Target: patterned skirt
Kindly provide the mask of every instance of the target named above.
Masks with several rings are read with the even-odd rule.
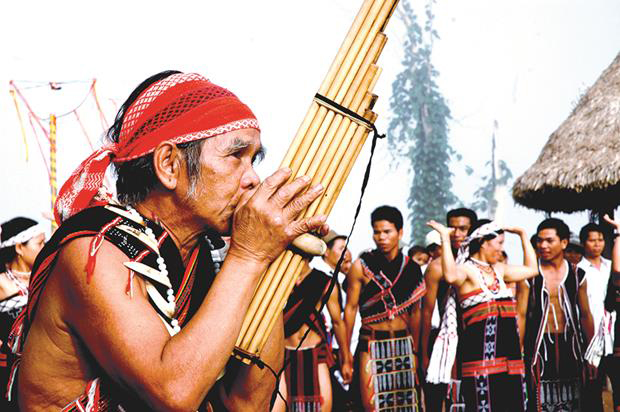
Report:
[[[524,364],[521,354],[517,330],[515,301],[509,298],[501,298],[483,302],[477,302],[463,309],[463,317],[464,329],[459,340],[458,358],[460,362],[461,391],[465,404],[465,411],[488,412],[508,411],[512,412],[525,411],[527,404],[527,396]]]
[[[286,349],[285,354],[287,365],[285,370],[285,374],[288,396],[287,395],[289,410],[293,412],[320,412],[323,399],[321,395],[318,374],[318,365],[321,363],[329,364],[328,359],[329,355],[325,343],[315,347],[297,350]]]
[[[365,368],[371,372],[372,376],[368,386],[372,386],[375,411],[404,412],[416,412],[420,410],[416,389],[415,361],[413,347],[413,339],[406,330],[392,331],[377,331],[362,327],[360,331],[360,351],[369,353],[369,360]]]

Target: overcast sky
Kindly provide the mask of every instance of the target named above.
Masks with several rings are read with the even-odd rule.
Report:
[[[97,77],[97,90],[108,121],[112,121],[116,108],[139,82],[164,68],[198,72],[235,92],[258,115],[268,156],[258,169],[264,178],[278,166],[360,5],[362,0],[268,1],[190,2],[130,1],[82,2],[8,1],[1,5],[2,63],[0,67],[0,135],[1,141],[0,184],[3,190],[0,222],[20,214],[40,219],[42,210],[49,210],[49,187],[46,171],[29,123],[25,120],[30,156],[27,163],[19,125],[8,91],[8,80],[16,80],[38,115],[62,114],[76,107],[88,92],[89,80]],[[498,121],[499,156],[508,163],[516,178],[534,162],[548,137],[568,115],[582,93],[592,84],[620,50],[620,2],[616,0],[563,1],[559,0],[485,1],[439,0],[435,6],[436,28],[441,38],[435,44],[433,61],[440,74],[438,82],[452,112],[450,142],[464,160],[453,164],[455,193],[469,204],[490,151],[490,139],[494,120]],[[368,221],[371,209],[386,202],[405,210],[410,177],[404,165],[394,165],[383,141],[377,151],[372,177],[356,233],[351,244],[354,254],[372,245]],[[384,69],[375,91],[380,96],[375,111],[379,114],[378,129],[385,130],[391,115],[388,104],[394,78],[401,68],[404,27],[396,15],[386,30],[389,41],[378,64]],[[58,123],[59,186],[91,149],[73,116],[65,116]],[[337,231],[348,232],[367,157],[367,150],[360,157],[329,220]],[[543,214],[516,207],[507,196],[504,221],[533,230]],[[79,112],[92,139],[98,140],[103,130],[92,101],[88,99]],[[23,81],[51,81],[80,80],[56,92]],[[567,217],[574,231],[586,220],[585,214]],[[508,246],[509,254],[519,255],[514,239]],[[465,164],[477,170],[473,177],[465,176]],[[422,12],[425,2],[413,1],[413,7]],[[405,239],[409,238],[409,227],[405,226]]]

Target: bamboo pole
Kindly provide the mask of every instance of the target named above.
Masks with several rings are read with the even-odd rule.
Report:
[[[294,276],[285,277],[283,281],[286,284],[285,289],[279,289],[273,300],[278,303],[273,303],[266,313],[279,313],[284,307],[304,263],[301,256],[296,255],[288,268],[288,272],[293,272]],[[340,164],[344,166],[340,169],[340,182],[338,182],[339,188],[333,193],[339,193],[357,156],[360,152],[364,142],[370,131],[365,127],[353,123],[349,130],[353,135],[351,142],[357,146],[352,148],[348,155],[350,162]],[[278,316],[272,316],[267,327],[256,332],[255,338],[249,346],[251,352],[263,347]],[[331,196],[334,202],[327,200],[324,204],[325,209],[334,203],[338,196]],[[370,113],[370,119],[376,119],[375,113]]]
[[[328,98],[340,104],[352,81],[352,78],[356,73],[375,36],[378,31],[380,24],[380,18],[388,14],[391,4],[396,0],[384,0],[373,3],[370,11],[344,60],[335,78],[328,90],[324,95]],[[303,160],[310,154],[316,153],[316,147],[315,138],[320,126],[329,112],[325,107],[321,106],[314,121],[292,160],[290,167],[295,172],[294,177],[305,174],[305,169],[298,170],[299,166]]]
[[[367,17],[371,7],[373,0],[365,0],[360,10],[356,16],[337,54],[332,63],[324,80],[319,89],[319,93],[325,94],[331,85],[344,59],[348,53],[354,40],[357,36],[363,22]],[[320,105],[313,102],[311,105],[305,118],[297,132],[294,139],[285,156],[282,162],[282,167],[290,165],[293,157],[306,133],[310,124],[313,120]]]
[[[310,205],[301,215],[308,216],[331,211],[341,189],[369,133],[368,128],[314,101],[310,106],[282,162],[282,167],[290,167],[293,173],[291,179],[304,175],[312,176],[313,183],[321,182],[325,188],[325,194]],[[320,94],[372,121],[377,117],[370,111],[376,97],[371,93],[381,70],[375,65],[387,39],[382,32],[394,10],[398,0],[365,0],[339,50],[319,90]],[[236,346],[243,352],[259,355],[303,267],[304,258],[290,251],[285,251],[272,263],[259,282],[242,326]]]
[[[56,153],[57,155],[56,140],[57,136],[56,129],[56,117],[53,113],[50,116],[49,136],[50,146],[50,178],[51,200],[51,209],[53,213],[57,197],[57,182]],[[52,233],[57,227],[57,223],[53,218],[51,223],[52,229]]]
[[[296,265],[297,259],[290,260],[288,256],[276,265],[271,265],[277,267],[275,272],[272,271],[264,277],[269,283],[265,292],[261,291],[256,294],[260,297],[260,303],[256,311],[250,312],[254,314],[241,341],[242,348],[254,334],[259,326],[262,322],[264,314],[272,313],[272,309],[278,304],[277,297],[279,294],[274,295],[274,291],[278,290],[281,282],[285,284],[289,284],[290,280],[284,278],[285,274],[291,276],[295,273],[288,270],[290,264]],[[336,130],[340,123],[333,124],[329,129],[321,134],[325,137],[321,140],[324,144],[320,145],[318,159],[322,159],[332,142]],[[359,93],[355,96],[357,100],[361,100],[361,96],[365,94],[372,81],[377,70],[376,66],[371,66],[360,84],[361,85]],[[320,164],[320,160],[308,165],[308,174],[313,176]],[[334,151],[330,152],[331,156],[327,157],[331,160],[336,149],[335,147]],[[322,176],[315,176],[314,181],[320,180]],[[264,296],[272,296],[272,299],[265,299]],[[272,279],[280,279],[279,283]],[[339,119],[344,117],[338,114]],[[272,304],[273,298],[277,300]],[[330,111],[332,118],[334,113]],[[359,105],[359,101],[355,102]]]
[[[240,344],[243,348],[252,334],[254,334],[270,301],[265,301],[264,296],[273,296],[273,292],[280,284],[273,279],[280,279],[290,262],[291,257],[287,256],[276,264],[272,264],[258,286],[248,312],[255,315],[250,319],[246,318],[243,323],[240,335]],[[303,142],[309,143],[308,135],[311,135],[314,147],[307,148],[303,144],[296,155],[296,159],[300,161],[304,159],[302,155],[307,152],[316,153],[322,140],[313,138],[317,136],[325,136],[328,127],[335,114],[322,106],[318,109],[319,121],[315,117]],[[361,39],[358,32],[358,37],[355,38],[350,53],[345,56],[345,64],[350,68],[353,60],[349,54],[354,53],[357,57],[361,49],[367,56],[369,51],[375,51],[368,60],[369,64],[378,58],[378,52],[384,43],[380,35],[378,41],[375,34],[372,39],[365,32]],[[373,19],[372,23],[367,20],[362,24],[361,31],[377,26],[377,15],[386,11],[386,6],[389,2],[382,4],[378,2],[373,4],[368,17]],[[301,165],[295,164],[293,158],[293,164],[290,165],[293,170],[293,177],[307,173],[310,162]],[[327,95],[333,94],[336,86],[340,89],[343,80],[336,79]],[[309,161],[312,157],[306,156]],[[364,77],[362,72],[359,77]],[[353,83],[354,78],[348,83]],[[268,285],[265,290],[264,284]],[[361,65],[361,60],[357,66]]]

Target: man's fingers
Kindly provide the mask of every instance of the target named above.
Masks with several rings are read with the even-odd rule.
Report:
[[[275,202],[277,206],[284,207],[310,183],[311,179],[307,176],[303,176],[297,178],[290,183],[284,185],[279,188],[270,198]]]
[[[323,189],[322,185],[319,184],[312,187],[303,194],[293,198],[284,209],[285,216],[290,219],[296,218],[302,210],[306,207],[313,201],[320,196],[324,189]]]
[[[317,230],[325,224],[327,217],[324,215],[320,215],[306,218],[293,222],[290,226],[291,236],[296,237],[302,234]]]
[[[292,172],[290,168],[281,168],[274,173],[268,177],[259,185],[258,190],[261,196],[265,196],[265,198],[269,198],[288,180]]]

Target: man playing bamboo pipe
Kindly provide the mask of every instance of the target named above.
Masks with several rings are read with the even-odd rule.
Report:
[[[564,251],[569,241],[570,232],[568,226],[560,219],[550,218],[541,222],[537,229],[537,247],[539,255],[539,269],[541,276],[531,279],[528,283],[529,290],[524,345],[524,351],[528,376],[528,411],[560,410],[565,411],[580,411],[581,389],[585,375],[583,357],[586,346],[593,336],[593,322],[589,307],[587,292],[587,282],[584,271],[569,263],[564,257]],[[589,368],[588,373],[593,376],[594,371]]]
[[[304,191],[310,179],[300,177],[287,184],[291,170],[281,169],[260,183],[252,163],[263,154],[258,124],[250,109],[232,93],[199,75],[168,71],[153,76],[142,83],[124,103],[108,135],[112,142],[86,159],[62,188],[56,207],[56,219],[63,222],[37,259],[33,271],[28,308],[12,329],[16,335],[10,346],[22,358],[13,368],[13,388],[22,410],[155,410],[188,411],[206,408],[209,401],[231,410],[267,410],[276,383],[267,368],[234,364],[226,367],[257,281],[272,260],[299,234],[324,227],[324,216],[295,220],[300,211],[321,193],[320,186]],[[110,206],[98,196],[103,176],[111,161],[116,165],[118,198],[125,206]],[[264,362],[276,371],[282,364],[282,327],[280,322],[261,355]],[[221,235],[231,235],[227,254]]]
[[[420,311],[420,301],[425,292],[424,280],[419,266],[400,251],[399,242],[403,234],[402,228],[403,220],[399,210],[390,206],[381,206],[372,212],[371,221],[376,249],[362,253],[353,265],[349,282],[345,312],[345,321],[349,338],[359,306],[362,322],[355,360],[355,373],[354,384],[359,386],[363,406],[366,411],[390,409],[399,410],[419,410],[419,406],[415,372],[415,354],[418,350]]]
[[[525,411],[527,397],[525,389],[525,370],[520,348],[516,319],[516,304],[511,290],[506,286],[506,282],[517,282],[538,275],[534,251],[523,229],[517,228],[502,228],[488,220],[480,220],[471,228],[468,236],[461,245],[456,262],[451,250],[450,229],[432,220],[428,224],[440,233],[442,240],[442,270],[445,280],[453,286],[442,319],[441,329],[434,345],[426,378],[431,382],[446,382],[450,380],[455,357],[459,359],[461,386],[466,411]],[[524,252],[524,265],[508,265],[500,262],[504,239],[504,231],[519,235]],[[462,330],[457,332],[457,299],[462,315]]]
[[[316,268],[312,268],[310,264],[306,264],[288,300],[284,310],[285,360],[287,364],[284,379],[280,379],[280,391],[285,394],[290,411],[317,411],[328,412],[332,410],[332,388],[329,368],[334,366],[335,360],[331,346],[331,341],[323,314],[319,312],[324,296],[328,291],[332,275],[332,266],[315,265],[326,269],[329,274]],[[337,342],[341,348],[347,347],[346,329],[342,317],[342,311],[339,299],[339,289],[337,285],[332,290],[326,305]],[[346,382],[350,382],[352,361],[347,358],[351,352],[347,350],[341,352],[341,371]],[[333,258],[340,259],[340,254],[336,257],[332,240],[343,240],[343,237],[335,235],[327,239],[328,249],[324,258],[333,262]],[[351,254],[339,246],[340,253],[345,252],[342,269],[348,271],[351,265]],[[278,398],[276,410],[285,410],[285,404]]]
[[[422,371],[427,371],[430,354],[436,337],[439,331],[439,324],[444,309],[443,305],[450,285],[443,278],[441,259],[434,259],[428,265],[424,273],[426,287],[427,291],[422,301],[422,323],[420,343],[421,351]],[[450,233],[451,247],[455,256],[462,243],[466,238],[470,229],[477,221],[477,215],[473,210],[465,208],[458,208],[448,211],[446,218],[447,226],[453,229]],[[434,384],[424,381],[425,409],[431,411],[440,411],[446,398],[447,390],[447,384]],[[438,232],[430,231],[436,234]]]

